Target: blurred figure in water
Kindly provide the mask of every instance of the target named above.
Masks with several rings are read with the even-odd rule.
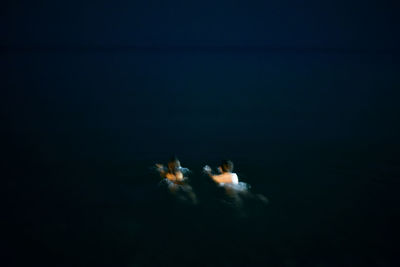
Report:
[[[247,190],[247,186],[244,182],[239,184],[239,180],[237,174],[233,172],[234,165],[232,161],[228,160],[223,160],[218,168],[219,174],[213,174],[211,169],[207,164],[203,169],[204,172],[216,183],[220,186],[224,187],[227,195],[234,202],[235,206],[239,207],[243,204],[239,194]]]
[[[189,200],[194,203],[197,203],[197,198],[193,191],[191,186],[187,183],[188,179],[187,175],[190,171],[189,169],[181,167],[179,159],[174,157],[167,163],[167,167],[161,164],[156,164],[156,169],[159,173],[162,178],[163,178],[163,182],[167,184],[169,191],[173,194],[184,200],[190,199]]]
[[[212,169],[207,165],[203,168],[204,172],[211,177],[214,181],[220,185],[231,184],[239,184],[239,182],[238,177],[236,173],[233,173],[233,168],[234,166],[232,161],[228,160],[224,160],[218,168],[218,170],[220,174],[216,175],[212,175]]]
[[[229,197],[233,200],[233,204],[234,204],[238,207],[242,207],[242,201],[241,196],[245,196],[251,198],[260,200],[262,203],[267,204],[269,199],[260,194],[255,195],[249,192],[250,186],[243,182],[239,182],[237,174],[233,172],[234,166],[233,162],[229,160],[223,160],[218,168],[219,174],[213,174],[211,169],[207,164],[203,169],[204,173],[205,173],[216,183],[220,186],[224,188],[227,195]]]
[[[183,184],[184,180],[188,178],[184,176],[188,174],[189,170],[186,168],[181,167],[180,161],[175,157],[174,157],[167,163],[167,167],[165,169],[164,165],[160,164],[156,164],[156,167],[161,177],[166,179],[176,184]]]

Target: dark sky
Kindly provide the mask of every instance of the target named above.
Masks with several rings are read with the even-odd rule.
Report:
[[[58,157],[62,156],[123,158],[161,155],[173,153],[190,155],[198,153],[217,155],[263,153],[270,144],[342,141],[372,143],[393,142],[400,131],[397,122],[399,89],[399,15],[394,1],[282,1],[85,1],[11,1],[2,4],[0,20],[1,70],[6,74],[2,82],[3,92],[2,107],[7,133],[13,136],[14,143],[29,146],[45,157]]]
[[[169,45],[208,45],[212,46],[229,45],[264,45],[276,47],[309,47],[391,49],[399,47],[399,38],[396,32],[399,26],[398,10],[392,1],[347,1],[343,0],[311,1],[281,0],[279,1],[61,1],[10,1],[1,7],[1,45],[10,45],[154,45],[158,46]]]

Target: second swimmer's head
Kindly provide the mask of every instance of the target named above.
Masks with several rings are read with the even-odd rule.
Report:
[[[223,160],[221,163],[220,168],[222,172],[232,172],[234,168],[234,165],[232,161],[228,160]]]
[[[173,157],[173,159],[172,157],[168,163],[168,171],[170,172],[174,172],[176,171],[181,167],[179,159],[177,157]]]

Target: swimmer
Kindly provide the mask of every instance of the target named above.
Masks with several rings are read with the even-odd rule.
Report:
[[[203,169],[204,173],[205,173],[216,183],[220,186],[224,188],[226,193],[228,197],[230,197],[236,207],[242,207],[242,199],[243,197],[256,199],[261,201],[262,203],[267,204],[269,199],[260,194],[254,195],[249,191],[250,187],[247,183],[239,182],[238,175],[233,172],[234,165],[232,161],[228,160],[224,160],[218,168],[219,174],[213,174],[211,169],[207,164]]]
[[[207,164],[203,169],[204,173],[208,175],[214,182],[225,189],[226,196],[228,197],[228,202],[222,201],[226,203],[232,205],[237,208],[241,209],[243,205],[243,202],[239,194],[248,189],[246,183],[239,183],[239,180],[237,174],[233,172],[234,165],[232,161],[228,160],[223,160],[221,164],[218,168],[218,172],[221,174],[213,174],[211,169]]]
[[[187,177],[184,176],[190,171],[186,168],[182,168],[179,160],[175,157],[174,156],[167,164],[167,168],[163,167],[165,166],[161,164],[155,164],[157,170],[160,174],[161,177],[167,179],[167,180],[177,184],[183,184]]]
[[[159,173],[163,180],[168,186],[169,191],[173,194],[176,195],[183,200],[189,199],[193,204],[197,204],[197,198],[193,191],[191,186],[187,182],[188,179],[187,174],[190,172],[189,169],[181,167],[180,161],[175,157],[167,163],[167,167],[161,164],[155,164],[156,169]]]
[[[234,185],[239,184],[239,182],[238,177],[236,173],[233,173],[233,168],[234,166],[232,161],[228,160],[224,160],[220,166],[219,165],[218,170],[220,174],[216,175],[212,174],[212,170],[207,164],[203,169],[203,171],[215,182],[220,185],[232,184]]]

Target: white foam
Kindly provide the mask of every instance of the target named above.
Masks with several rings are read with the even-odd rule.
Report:
[[[243,182],[239,182],[238,184],[229,183],[224,184],[220,184],[221,187],[232,189],[236,191],[241,192],[247,191],[252,187],[248,184]]]

